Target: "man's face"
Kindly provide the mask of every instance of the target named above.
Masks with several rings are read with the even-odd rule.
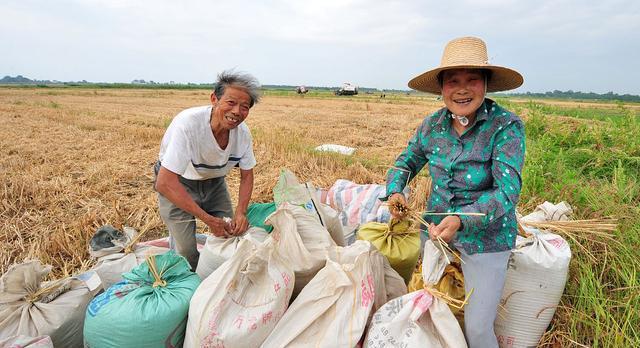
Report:
[[[228,130],[235,128],[245,120],[249,113],[251,102],[249,94],[242,89],[231,87],[227,87],[223,95],[218,99],[213,92],[211,95],[211,101],[214,108],[213,116],[222,128]]]
[[[468,117],[473,115],[483,102],[485,95],[485,83],[483,75],[481,71],[472,69],[452,69],[443,72],[442,89],[442,94],[443,100],[447,108],[455,115]]]

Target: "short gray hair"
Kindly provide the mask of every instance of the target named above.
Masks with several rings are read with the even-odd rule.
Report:
[[[213,92],[219,100],[224,94],[227,87],[233,87],[242,89],[250,96],[250,108],[260,100],[260,89],[261,87],[257,79],[252,75],[245,73],[234,72],[233,70],[226,70],[218,74]]]

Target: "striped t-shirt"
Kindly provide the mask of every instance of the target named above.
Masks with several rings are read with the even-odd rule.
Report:
[[[212,106],[206,106],[189,108],[179,113],[173,120],[167,129],[161,143],[159,158],[162,166],[186,179],[195,180],[203,180],[225,176],[233,167],[237,166],[244,170],[252,169],[256,163],[252,147],[252,138],[248,127],[244,122],[230,131],[228,145],[224,150],[220,148],[212,133],[210,121]]]

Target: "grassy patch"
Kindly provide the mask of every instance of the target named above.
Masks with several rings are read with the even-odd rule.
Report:
[[[529,103],[524,107],[510,106],[526,112],[527,154],[523,177],[524,185],[520,202],[567,201],[575,208],[576,218],[591,218],[611,216],[619,219],[619,229],[614,237],[617,242],[604,244],[596,240],[584,239],[589,251],[598,256],[596,263],[588,258],[571,242],[574,251],[570,276],[563,299],[565,310],[560,310],[556,317],[557,339],[563,346],[571,344],[571,340],[596,347],[628,347],[640,345],[640,299],[639,277],[640,263],[636,249],[640,242],[640,198],[639,167],[640,146],[631,134],[639,134],[638,123],[635,116],[622,106],[596,114],[592,109],[574,109],[576,113],[569,117],[579,119],[596,119],[605,122],[593,123],[575,123],[557,122],[558,110],[536,103]]]

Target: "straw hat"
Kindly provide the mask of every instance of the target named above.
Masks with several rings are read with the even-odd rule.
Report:
[[[491,70],[492,74],[487,86],[487,92],[494,92],[514,89],[522,85],[524,80],[521,74],[514,70],[504,67],[489,64],[486,44],[481,39],[473,37],[462,37],[450,41],[446,46],[444,50],[440,65],[438,68],[430,70],[412,79],[408,84],[410,88],[421,91],[436,94],[441,94],[441,87],[438,81],[438,74],[445,70],[460,68],[477,68]]]

